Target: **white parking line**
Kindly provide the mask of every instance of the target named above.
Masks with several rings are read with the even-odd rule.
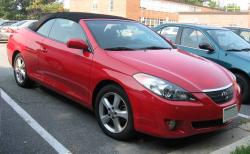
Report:
[[[239,116],[246,119],[250,119],[250,116],[240,113],[237,115]]]
[[[37,132],[43,139],[47,142],[60,154],[70,154],[72,153],[59,142],[50,134],[37,122],[22,108],[9,96],[0,88],[0,95],[3,100],[9,105],[10,105],[13,110],[17,113],[18,113],[21,118]]]

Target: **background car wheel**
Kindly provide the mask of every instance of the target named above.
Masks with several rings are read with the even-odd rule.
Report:
[[[16,81],[19,86],[24,88],[28,88],[34,85],[34,82],[28,78],[27,71],[26,72],[26,67],[23,57],[22,58],[21,54],[17,54],[14,61],[14,76]]]
[[[130,104],[127,96],[124,90],[120,87],[116,85],[109,85],[102,88],[97,95],[95,103],[95,112],[98,122],[104,133],[113,138],[120,140],[127,140],[133,138],[135,134],[133,124],[133,118]]]
[[[241,89],[242,101],[244,104],[249,104],[250,102],[250,94],[249,96],[250,84],[248,78],[241,74],[237,74],[237,73],[235,74],[237,81],[237,82],[239,85]]]

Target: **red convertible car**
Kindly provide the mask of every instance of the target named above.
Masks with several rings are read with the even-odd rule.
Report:
[[[234,75],[217,64],[195,55],[176,49],[160,36],[149,28],[135,21],[120,17],[96,14],[82,13],[53,13],[45,16],[30,27],[22,30],[10,37],[7,47],[9,60],[14,69],[14,76],[18,85],[22,87],[30,87],[36,82],[76,101],[94,111],[101,129],[108,135],[116,139],[125,140],[135,136],[135,132],[140,132],[155,136],[167,138],[177,138],[189,136],[196,134],[214,131],[225,127],[237,116],[240,105],[240,90]]]

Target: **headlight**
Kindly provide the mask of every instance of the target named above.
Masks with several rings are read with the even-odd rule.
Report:
[[[233,81],[237,82],[236,81],[236,76],[232,73],[230,71]]]
[[[237,79],[235,75],[231,72],[230,73],[234,83],[235,84],[237,89],[240,94],[241,92],[241,88],[237,82]]]
[[[133,76],[138,82],[151,91],[156,94],[160,96],[169,100],[180,101],[192,101],[196,100],[194,96],[190,93],[178,86],[174,84],[156,77],[149,75],[141,73],[138,73]]]

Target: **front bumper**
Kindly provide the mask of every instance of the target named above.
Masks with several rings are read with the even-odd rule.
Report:
[[[131,90],[128,95],[130,99],[132,105],[134,117],[134,126],[137,131],[145,133],[154,136],[166,138],[178,138],[190,136],[197,134],[203,133],[210,132],[221,129],[228,125],[230,121],[226,123],[222,123],[223,115],[223,109],[234,104],[237,104],[238,111],[240,107],[240,96],[238,91],[237,86],[234,86],[234,95],[233,99],[226,103],[221,104],[217,104],[212,101],[206,94],[202,93],[193,93],[193,95],[199,100],[194,102],[176,101],[169,101],[165,99],[159,97],[146,90],[139,91],[135,90]],[[170,130],[167,124],[168,120],[175,120],[177,123],[175,130]]]

